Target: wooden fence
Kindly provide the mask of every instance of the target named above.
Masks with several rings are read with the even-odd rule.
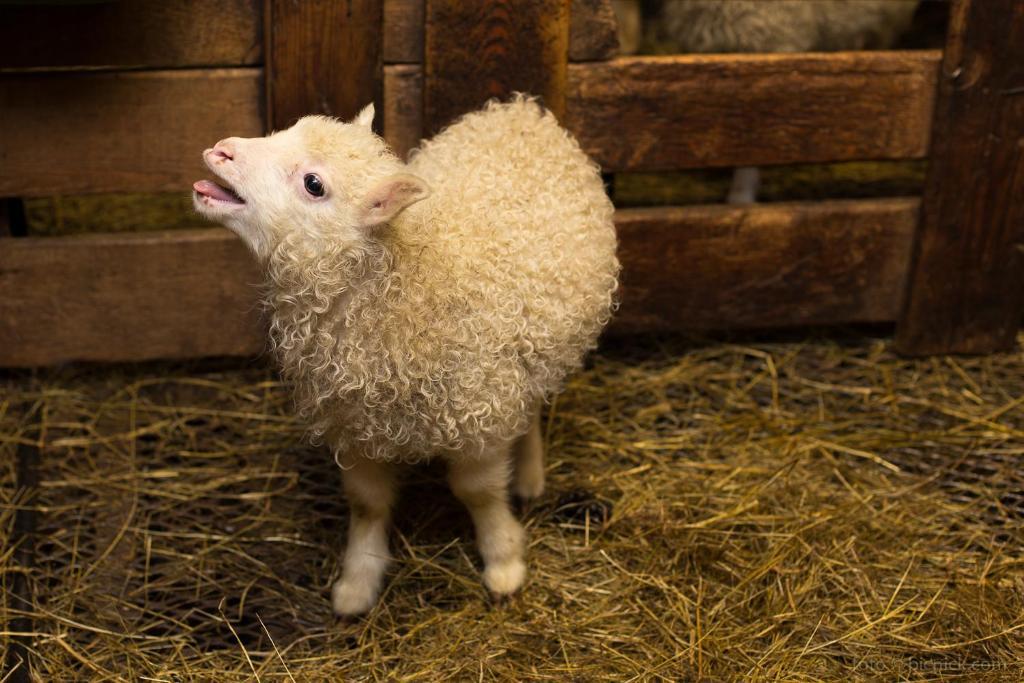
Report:
[[[188,0],[172,3],[0,7],[0,196],[15,198],[71,193],[184,191],[204,173],[198,152],[226,135],[256,136],[315,111],[349,118],[368,101],[378,102],[384,135],[399,153],[489,98],[518,90],[539,94],[607,173],[873,159],[930,159],[924,198],[624,209],[616,214],[624,266],[622,308],[613,326],[619,331],[698,330],[896,321],[896,347],[905,353],[988,352],[1012,346],[1024,309],[1024,6],[1022,0],[954,0],[946,54],[934,51],[773,55],[615,57],[614,18],[603,0],[308,0]],[[265,344],[254,287],[260,276],[240,242],[224,229],[68,237],[0,237],[0,366],[28,366],[75,360],[114,361],[260,353]]]

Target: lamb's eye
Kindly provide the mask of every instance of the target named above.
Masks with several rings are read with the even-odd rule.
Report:
[[[313,173],[304,175],[304,187],[309,194],[315,197],[322,197],[325,193],[325,189],[320,177]]]

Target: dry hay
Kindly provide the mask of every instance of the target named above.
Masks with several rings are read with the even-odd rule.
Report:
[[[688,346],[672,341],[605,349],[546,413],[549,493],[523,513],[531,535],[531,576],[523,594],[503,605],[492,605],[480,583],[468,520],[429,468],[407,484],[393,543],[398,559],[382,602],[367,618],[343,623],[329,614],[328,587],[336,573],[346,513],[331,456],[303,445],[284,388],[264,366],[150,366],[138,369],[68,368],[31,375],[15,372],[0,383],[0,534],[12,533],[14,446],[39,441],[35,559],[20,562],[6,538],[0,564],[5,590],[20,575],[29,576],[30,605],[4,591],[2,646],[20,632],[36,680],[160,680],[164,681],[475,680],[1021,680],[1024,642],[1023,472],[1017,467],[1024,443],[1024,354],[905,361],[891,356],[882,339]]]

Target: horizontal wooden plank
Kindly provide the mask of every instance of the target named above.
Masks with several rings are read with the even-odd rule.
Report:
[[[173,2],[132,2],[123,0],[115,2],[23,4],[0,4],[0,70],[36,68],[105,67],[141,67],[238,66],[258,64],[262,58],[262,3],[258,0],[177,0]]]
[[[700,330],[893,321],[898,313],[909,262],[910,249],[919,206],[917,198],[756,205],[752,207],[709,206],[620,210],[616,216],[623,267],[621,308],[612,325],[615,331]]]
[[[199,153],[226,135],[261,136],[265,127],[261,110],[262,70],[255,68],[129,72],[0,74],[0,196],[29,196],[112,191],[183,191],[206,172]]]
[[[857,52],[786,55],[693,55],[658,57],[633,57],[569,66],[565,125],[578,136],[582,145],[607,171],[648,171],[721,166],[823,162],[848,160],[921,158],[927,154],[940,55],[937,51],[913,52]]]
[[[6,366],[36,366],[75,360],[102,361],[133,361],[160,358],[182,358],[221,355],[248,355],[260,352],[265,346],[253,284],[262,281],[259,272],[240,240],[224,229],[62,238],[8,238],[0,249],[0,364]]]
[[[577,136],[585,150],[608,171],[654,171],[723,166],[923,158],[927,154],[940,53],[930,51],[911,52],[849,53],[802,55],[724,55],[623,58],[604,63],[570,64],[565,123]],[[391,101],[413,102],[422,97],[422,74],[420,65],[385,66],[384,100],[386,108]],[[415,140],[422,135],[421,113],[404,105],[390,124]]]
[[[621,210],[616,216],[623,267],[622,305],[611,327],[614,332],[726,329],[894,320],[900,304],[919,201],[913,198],[729,207],[717,206]],[[61,238],[8,238],[0,252],[0,366],[34,366],[74,360],[119,361],[258,353],[264,346],[264,330],[258,319],[257,293],[252,285],[262,278],[239,240],[223,229]]]

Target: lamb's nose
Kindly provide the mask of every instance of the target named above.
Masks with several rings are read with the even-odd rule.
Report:
[[[235,148],[230,138],[217,142],[212,150],[212,153],[215,158],[226,160],[233,160],[235,155]]]

